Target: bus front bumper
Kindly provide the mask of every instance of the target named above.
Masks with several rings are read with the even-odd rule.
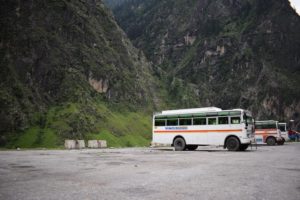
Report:
[[[248,144],[255,143],[255,139],[253,138],[240,138],[241,145],[242,144]]]

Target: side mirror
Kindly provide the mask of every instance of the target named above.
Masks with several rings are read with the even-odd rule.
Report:
[[[243,117],[245,122],[246,127],[248,127],[247,115],[244,113]]]

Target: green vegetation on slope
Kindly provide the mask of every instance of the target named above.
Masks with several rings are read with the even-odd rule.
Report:
[[[13,148],[17,147],[26,148],[34,148],[38,147],[51,148],[62,147],[64,139],[85,139],[83,140],[100,139],[107,140],[109,147],[142,146],[148,146],[151,141],[151,115],[148,115],[142,112],[132,112],[124,110],[115,110],[102,103],[96,103],[92,105],[86,105],[75,103],[69,103],[64,105],[52,107],[48,112],[42,115],[39,113],[36,114],[35,126],[28,128],[15,138],[11,138],[11,142],[6,147]]]

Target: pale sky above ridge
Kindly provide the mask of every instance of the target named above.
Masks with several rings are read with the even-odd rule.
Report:
[[[291,2],[291,6],[296,9],[297,12],[300,16],[300,0],[288,0]]]

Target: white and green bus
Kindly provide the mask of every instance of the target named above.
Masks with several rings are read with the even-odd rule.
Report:
[[[151,143],[161,145],[173,145],[176,151],[189,150],[195,150],[199,146],[207,146],[209,145],[222,146],[230,151],[246,150],[251,143],[254,142],[254,126],[251,112],[242,109],[224,110],[214,107],[209,107],[205,108],[186,109],[178,110],[168,110],[153,114],[153,139]]]

